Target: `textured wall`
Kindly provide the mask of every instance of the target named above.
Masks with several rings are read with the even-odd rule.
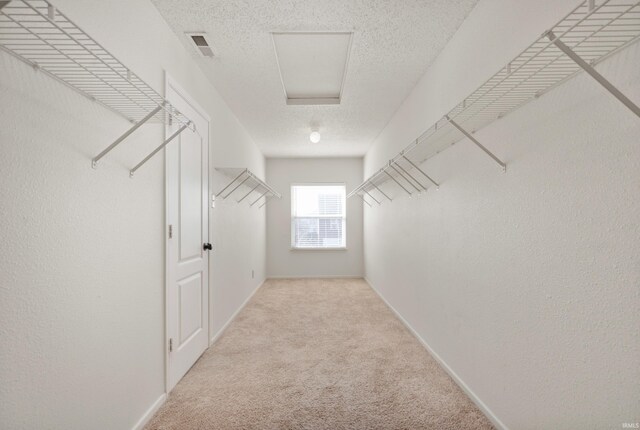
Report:
[[[583,73],[548,94],[476,133],[476,137],[509,164],[506,174],[474,145],[465,140],[428,161],[423,167],[443,185],[411,200],[398,193],[393,203],[365,210],[365,265],[367,279],[504,426],[513,429],[620,428],[621,423],[640,421],[640,330],[639,298],[640,276],[640,185],[640,120],[588,76]],[[365,176],[371,173],[391,157],[571,8],[574,2],[548,3],[481,1],[373,146],[365,161]],[[640,44],[636,44],[596,67],[632,99],[640,103]]]
[[[0,234],[4,243],[0,253],[0,395],[0,427],[10,429],[131,429],[164,393],[164,156],[159,153],[130,180],[127,170],[161,142],[164,133],[161,125],[146,125],[108,156],[97,171],[90,168],[90,159],[130,126],[128,122],[0,51]],[[56,5],[162,94],[165,70],[202,105],[211,117],[211,165],[244,165],[262,176],[265,162],[256,146],[148,0],[102,2],[98,1],[58,0]],[[238,206],[216,208],[212,213],[211,240],[218,246],[211,259],[212,337],[261,282],[265,274],[265,213]],[[212,174],[212,192],[222,186],[222,178]],[[246,255],[251,257],[230,261],[229,256]]]
[[[345,183],[348,192],[357,186],[362,177],[363,160],[359,158],[290,159],[267,158],[267,182],[282,194],[282,199],[273,199],[267,206],[267,276],[272,277],[319,277],[352,276],[359,277],[363,275],[363,250],[362,205],[354,199],[347,200],[346,225],[347,250],[291,250],[291,205],[290,186],[295,183]]]

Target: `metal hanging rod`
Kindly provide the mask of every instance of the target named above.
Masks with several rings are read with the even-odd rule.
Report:
[[[640,118],[640,108],[595,69],[598,63],[640,39],[640,0],[585,0],[516,57],[395,156],[382,168],[349,193],[347,197],[366,195],[374,190],[393,196],[391,190],[385,189],[387,183],[394,184],[397,190],[412,195],[407,184],[424,189],[415,171],[438,187],[438,183],[421,168],[422,163],[463,139],[468,139],[481,149],[506,171],[506,163],[474,137],[475,132],[532,100],[539,97],[582,71],[586,72]],[[407,162],[405,166],[399,165],[401,161]]]
[[[0,1],[0,49],[30,65],[37,71],[44,73],[95,102],[120,115],[135,124],[92,160],[92,167],[96,168],[99,161],[145,123],[158,122],[169,124],[175,121],[181,130],[189,128],[195,131],[195,125],[158,93],[54,6],[45,0]],[[142,163],[131,169],[134,173]],[[167,144],[171,139],[167,139],[161,147]]]
[[[215,168],[231,179],[215,196],[217,198],[227,199],[243,186],[247,187],[248,191],[244,193],[237,203],[240,203],[246,199],[251,207],[263,200],[262,204],[257,207],[262,208],[272,197],[281,198],[281,195],[271,187],[255,175],[249,169],[243,168]],[[257,195],[258,197],[252,200],[248,198],[252,195]]]

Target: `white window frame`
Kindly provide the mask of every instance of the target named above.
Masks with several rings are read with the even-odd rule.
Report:
[[[342,182],[306,182],[304,183],[291,183],[290,188],[290,249],[292,251],[347,251],[347,218],[346,195],[346,183]],[[293,188],[301,186],[340,186],[344,187],[345,193],[345,197],[343,203],[344,212],[343,219],[343,230],[344,246],[328,247],[296,247],[294,242],[295,236],[295,219],[300,218],[309,218],[307,217],[294,217],[293,212],[293,205],[294,201],[293,194]],[[332,216],[327,216],[327,218],[335,218]],[[322,216],[318,217],[312,217],[315,218],[322,218]]]

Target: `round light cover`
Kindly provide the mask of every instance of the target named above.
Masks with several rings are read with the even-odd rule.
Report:
[[[312,131],[309,137],[309,138],[312,143],[318,143],[320,140],[321,136],[319,132],[317,131]]]

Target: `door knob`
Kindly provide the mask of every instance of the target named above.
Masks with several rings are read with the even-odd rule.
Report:
[[[203,249],[206,250],[212,250],[212,244],[210,243],[204,243],[203,245]]]

